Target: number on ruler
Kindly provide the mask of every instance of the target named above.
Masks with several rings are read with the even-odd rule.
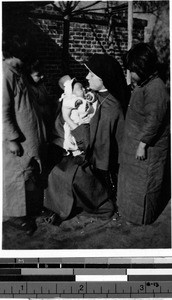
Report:
[[[79,292],[83,292],[84,290],[84,286],[83,285],[79,285]]]
[[[156,281],[154,284],[155,287],[159,287],[159,285]]]
[[[144,285],[140,285],[140,290],[143,291],[144,289]]]
[[[159,283],[157,282],[147,282],[146,285],[148,286],[152,286],[159,287]]]

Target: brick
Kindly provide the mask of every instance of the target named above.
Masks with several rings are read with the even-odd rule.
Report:
[[[85,80],[85,70],[82,65],[83,60],[87,60],[88,54],[99,53],[103,53],[99,41],[108,53],[113,53],[121,63],[122,61],[121,56],[127,49],[127,42],[128,36],[127,29],[127,10],[122,13],[120,11],[120,19],[117,11],[114,15],[113,19],[122,25],[119,26],[116,24],[112,33],[112,42],[108,41],[107,36],[108,30],[107,26],[93,24],[92,26],[94,34],[89,24],[83,23],[70,22],[69,43],[69,55],[70,67],[75,76],[80,80]],[[26,25],[29,26],[29,30],[35,38],[38,43],[38,54],[45,63],[46,67],[45,69],[47,78],[46,85],[50,94],[54,94],[56,91],[56,80],[54,77],[59,78],[61,71],[62,73],[61,66],[63,35],[63,21],[56,19],[51,19],[51,15],[56,17],[57,13],[51,4],[47,4],[44,8],[36,8],[34,17],[29,20],[26,20]],[[133,36],[135,40],[144,41],[144,23],[141,27],[136,26],[133,31]],[[10,24],[17,24],[19,29],[23,27],[23,20],[18,19],[10,20]],[[45,13],[50,15],[50,19],[40,19],[36,17],[36,13]],[[121,53],[118,48],[118,43],[120,43]],[[126,26],[120,26],[125,24]],[[96,33],[97,39],[95,36]],[[97,40],[98,37],[99,42]]]

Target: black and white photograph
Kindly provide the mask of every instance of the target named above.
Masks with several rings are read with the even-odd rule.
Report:
[[[5,1],[1,2],[2,16],[2,164],[2,250],[92,250],[139,249],[171,249],[171,167],[170,130],[170,48],[169,1],[119,1]]]

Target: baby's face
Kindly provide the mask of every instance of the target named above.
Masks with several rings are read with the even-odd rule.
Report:
[[[84,92],[82,84],[78,83],[76,83],[73,88],[73,94],[77,96],[78,97],[84,97]]]

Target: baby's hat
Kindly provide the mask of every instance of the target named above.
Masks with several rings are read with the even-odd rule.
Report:
[[[64,90],[66,81],[71,81],[71,77],[69,75],[65,75],[63,76],[59,79],[58,83],[60,87],[60,88]]]

